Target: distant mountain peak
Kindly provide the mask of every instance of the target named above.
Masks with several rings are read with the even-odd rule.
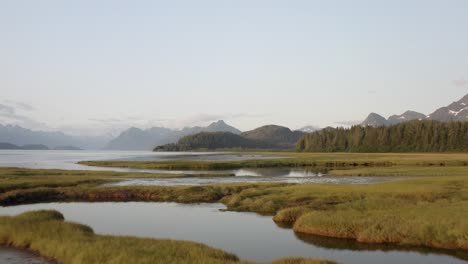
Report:
[[[362,124],[363,125],[377,126],[392,125],[413,120],[433,120],[442,122],[457,121],[461,121],[463,122],[468,121],[468,94],[459,100],[454,102],[447,106],[438,109],[432,113],[428,115],[423,114],[415,111],[409,110],[400,115],[392,115],[387,119],[375,113],[371,113]]]
[[[150,150],[157,146],[176,142],[181,138],[185,136],[192,135],[203,132],[229,132],[235,134],[240,134],[241,131],[227,124],[223,120],[219,120],[210,124],[206,127],[194,126],[196,127],[185,127],[180,130],[172,129],[161,127],[154,127],[143,130],[141,129],[132,127],[123,132],[117,137],[109,142],[105,149],[118,150]]]
[[[310,133],[320,130],[320,127],[311,125],[307,125],[307,126],[302,127],[296,130],[301,131],[306,133]]]
[[[380,115],[376,113],[373,112],[368,115],[368,116],[361,124],[365,126],[375,126],[373,127],[384,126],[388,124],[388,123],[387,119]]]

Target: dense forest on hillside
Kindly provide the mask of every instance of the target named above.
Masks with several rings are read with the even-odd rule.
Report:
[[[156,147],[154,150],[157,151],[186,151],[200,149],[210,149],[233,148],[256,148],[267,147],[267,145],[257,141],[244,138],[244,137],[228,132],[202,132],[197,134],[183,137],[175,144],[168,144],[161,146]]]
[[[156,147],[153,151],[185,151],[201,149],[208,149],[212,150],[221,149],[293,149],[297,141],[304,133],[300,131],[291,131],[289,128],[275,125],[266,125],[253,130],[237,134],[229,132],[203,132],[181,138],[176,144],[168,144]]]
[[[412,121],[387,127],[355,126],[348,128],[334,128],[326,129],[305,135],[297,142],[297,150],[307,152],[464,152],[468,151],[468,122],[453,122],[443,123],[435,121]]]

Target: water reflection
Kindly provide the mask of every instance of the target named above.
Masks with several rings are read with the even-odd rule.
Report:
[[[428,247],[402,246],[398,246],[391,244],[379,244],[359,243],[352,239],[346,239],[327,237],[304,234],[295,232],[295,235],[297,238],[306,243],[319,247],[330,249],[347,250],[351,250],[355,251],[360,250],[389,252],[397,250],[400,251],[414,252],[418,252],[424,254],[428,254],[437,253],[451,255],[461,259],[468,260],[468,252],[464,251],[449,250],[426,248]],[[283,228],[287,228],[286,226],[282,226]]]
[[[294,234],[292,230],[278,227],[269,216],[260,216],[254,213],[222,212],[225,206],[221,204],[184,205],[173,203],[148,203],[140,202],[118,203],[103,203],[52,203],[25,205],[0,208],[0,215],[14,215],[28,210],[49,209],[55,209],[61,211],[66,219],[89,225],[96,233],[116,235],[127,235],[197,241],[235,254],[244,260],[267,262],[287,256],[297,256],[327,259],[349,264],[374,263],[386,264],[395,263],[426,263],[430,264],[449,263],[466,263],[461,259],[445,254],[450,252],[428,251],[421,251],[412,249],[369,247],[365,247],[347,240],[338,240],[321,239]]]
[[[26,251],[8,247],[0,247],[0,263],[5,264],[50,264],[54,263],[54,262],[47,260],[31,252]]]

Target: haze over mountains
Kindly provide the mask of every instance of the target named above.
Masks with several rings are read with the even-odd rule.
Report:
[[[322,130],[315,126],[306,126],[293,132],[289,128],[273,125],[265,126],[243,133],[238,129],[227,124],[221,120],[204,127],[200,126],[188,127],[181,129],[173,129],[162,127],[155,127],[144,129],[132,127],[120,133],[117,137],[105,136],[72,136],[59,131],[52,132],[46,131],[35,131],[18,126],[0,124],[0,142],[5,143],[3,148],[12,149],[88,149],[125,150],[151,150],[158,146],[171,145],[164,148],[177,148],[186,149],[194,147],[195,142],[202,142],[211,146],[217,146],[221,148],[235,147],[250,148],[285,148],[293,146],[293,141],[299,139],[301,134]],[[412,111],[407,111],[399,115],[392,115],[388,119],[376,113],[371,113],[360,125],[377,127],[394,125],[413,120],[433,120],[442,122],[457,121],[468,122],[468,94],[459,100],[439,109],[428,115]],[[193,134],[197,137],[183,139],[184,145],[176,144],[180,139]],[[208,134],[211,132],[220,132],[215,134]],[[203,148],[202,144],[197,147]],[[196,135],[205,132],[205,134]]]
[[[39,144],[47,146],[47,148],[54,148],[62,146],[61,148],[68,146],[83,149],[102,149],[111,138],[107,136],[99,136],[95,137],[85,136],[76,136],[68,135],[62,132],[57,131],[53,132],[45,131],[35,131],[18,126],[6,125],[0,125],[0,142],[3,142],[21,146],[33,144],[37,145]]]
[[[404,122],[415,120],[433,120],[443,122],[456,121],[460,121],[464,122],[468,121],[468,94],[464,96],[464,97],[457,101],[452,103],[446,107],[442,107],[436,110],[432,114],[427,115],[413,111],[407,111],[400,115],[391,115],[388,119],[376,113],[371,113],[361,124],[361,125],[378,127],[376,126],[386,126],[398,124]]]
[[[220,120],[212,123],[206,127],[186,127],[181,130],[178,130],[160,127],[155,127],[147,129],[131,128],[123,132],[116,138],[110,141],[104,148],[108,150],[151,150],[157,146],[176,142],[181,138],[188,135],[196,134],[202,132],[229,132],[235,134],[240,134],[241,131],[227,124],[224,121]]]

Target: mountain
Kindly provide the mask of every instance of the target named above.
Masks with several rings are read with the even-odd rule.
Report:
[[[224,121],[220,120],[212,123],[206,127],[186,127],[181,130],[177,130],[160,127],[153,127],[145,130],[133,127],[123,132],[116,138],[110,141],[105,148],[109,150],[151,150],[156,146],[168,144],[177,142],[181,138],[185,136],[196,134],[203,132],[229,132],[233,134],[240,134],[241,131],[227,124]]]
[[[153,151],[184,151],[206,149],[212,150],[217,149],[242,148],[243,149],[287,149],[294,148],[297,140],[306,133],[299,131],[291,131],[289,128],[275,125],[267,125],[256,129],[238,134],[236,134],[229,132],[203,132],[193,135],[183,137],[176,143],[168,144],[156,147]]]
[[[27,144],[23,146],[22,145],[21,149],[28,150],[48,150],[50,149],[46,146],[42,144]]]
[[[241,136],[245,138],[258,141],[267,143],[272,146],[279,148],[289,148],[294,147],[297,141],[304,133],[300,131],[291,131],[289,128],[276,125],[266,125],[253,130],[241,133]]]
[[[176,143],[168,144],[156,147],[153,151],[185,151],[205,149],[249,148],[249,149],[258,148],[259,144],[255,140],[251,140],[230,132],[200,132],[200,133],[183,137]]]
[[[371,113],[360,125],[367,126],[371,126],[375,127],[393,125],[398,124],[409,121],[416,120],[431,120],[443,122],[458,121],[464,122],[468,121],[468,94],[464,96],[464,97],[457,101],[452,103],[446,107],[442,107],[427,116],[421,113],[413,111],[407,111],[400,115],[393,115],[386,119],[382,116],[375,113]]]
[[[377,127],[384,126],[388,125],[388,121],[384,117],[380,115],[375,113],[372,113],[360,124],[364,126],[368,126]]]
[[[404,122],[415,120],[422,120],[426,119],[426,115],[413,111],[407,111],[400,115],[393,115],[389,117],[387,121],[388,121],[389,125],[398,124]]]
[[[83,150],[79,148],[74,146],[69,145],[67,146],[57,146],[54,148],[52,149],[55,150]]]
[[[355,126],[348,128],[341,127],[333,129],[319,131],[305,135],[297,142],[297,150],[305,152],[359,152],[363,153],[374,152],[468,152],[468,122],[444,122],[429,120],[415,120],[384,127],[360,126]]]
[[[159,127],[155,127],[148,129],[144,130],[137,128],[133,127],[124,131],[116,138],[110,141],[104,149],[111,150],[150,150],[156,144],[165,144],[173,142],[173,140],[177,140],[177,138],[174,138],[174,131],[166,128]]]
[[[48,150],[50,149],[46,146],[41,144],[27,144],[22,146],[18,146],[14,144],[3,142],[1,143],[0,144],[0,149],[6,149],[10,150],[14,149],[31,150]]]
[[[100,149],[109,141],[109,137],[103,136],[93,137],[81,136],[83,137],[68,135],[59,131],[52,132],[46,131],[35,131],[18,126],[6,125],[0,125],[0,142],[8,142],[12,144],[18,145],[35,144],[39,143],[49,147],[64,145],[72,145],[84,149]]]
[[[4,142],[0,142],[0,149],[5,149],[9,150],[14,149],[20,149],[22,148],[18,146],[13,144]]]
[[[468,94],[458,101],[454,102],[447,106],[438,109],[426,117],[429,119],[443,122],[454,121],[468,121]]]
[[[311,133],[319,130],[322,129],[316,126],[308,125],[309,126],[305,126],[297,130],[305,133]]]
[[[236,128],[231,126],[227,124],[222,120],[219,120],[219,121],[211,123],[209,126],[204,129],[203,130],[207,132],[216,132],[220,131],[225,132],[229,132],[235,134],[239,134],[242,132]]]

